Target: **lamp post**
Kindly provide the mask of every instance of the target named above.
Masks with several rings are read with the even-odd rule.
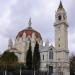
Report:
[[[47,63],[46,67],[47,65],[47,75],[49,74],[49,68]]]
[[[5,71],[5,75],[7,75],[6,69]]]
[[[4,71],[5,75],[7,75],[7,66],[5,64],[5,73]]]
[[[35,75],[35,67],[34,69],[34,75]]]
[[[21,75],[21,71],[22,73],[21,69],[21,65],[20,68],[20,75]]]
[[[20,75],[22,74],[21,63],[20,65]]]

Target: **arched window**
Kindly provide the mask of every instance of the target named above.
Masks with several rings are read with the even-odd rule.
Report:
[[[60,19],[62,18],[60,14],[58,17],[58,20],[62,20]]]
[[[43,55],[43,61],[44,59],[44,53]]]
[[[52,49],[53,48],[49,49],[52,50]]]
[[[53,71],[53,66],[49,66],[49,75],[52,75]]]
[[[60,48],[60,43],[59,46]]]
[[[53,59],[53,52],[52,47],[49,52],[49,59]]]
[[[58,40],[60,41],[60,37]]]

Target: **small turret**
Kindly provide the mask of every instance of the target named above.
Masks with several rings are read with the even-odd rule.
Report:
[[[13,45],[12,39],[9,39],[8,45],[8,49],[10,49],[14,46]]]
[[[47,38],[45,45],[47,47],[49,47],[49,40]]]

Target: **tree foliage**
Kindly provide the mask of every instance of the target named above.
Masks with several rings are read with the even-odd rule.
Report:
[[[18,61],[18,57],[14,54],[14,52],[5,51],[0,58],[0,64],[7,64],[7,65],[16,63]]]
[[[37,41],[34,48],[33,59],[33,66],[34,70],[38,70],[40,67],[40,58],[39,45]]]
[[[70,75],[75,75],[75,55],[72,55],[70,59]]]
[[[28,70],[31,70],[32,68],[32,52],[31,47],[31,43],[30,41],[28,52],[27,50],[26,61],[26,66]]]

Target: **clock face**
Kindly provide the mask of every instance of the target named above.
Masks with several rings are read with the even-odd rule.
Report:
[[[61,20],[61,15],[58,15],[58,20]]]

